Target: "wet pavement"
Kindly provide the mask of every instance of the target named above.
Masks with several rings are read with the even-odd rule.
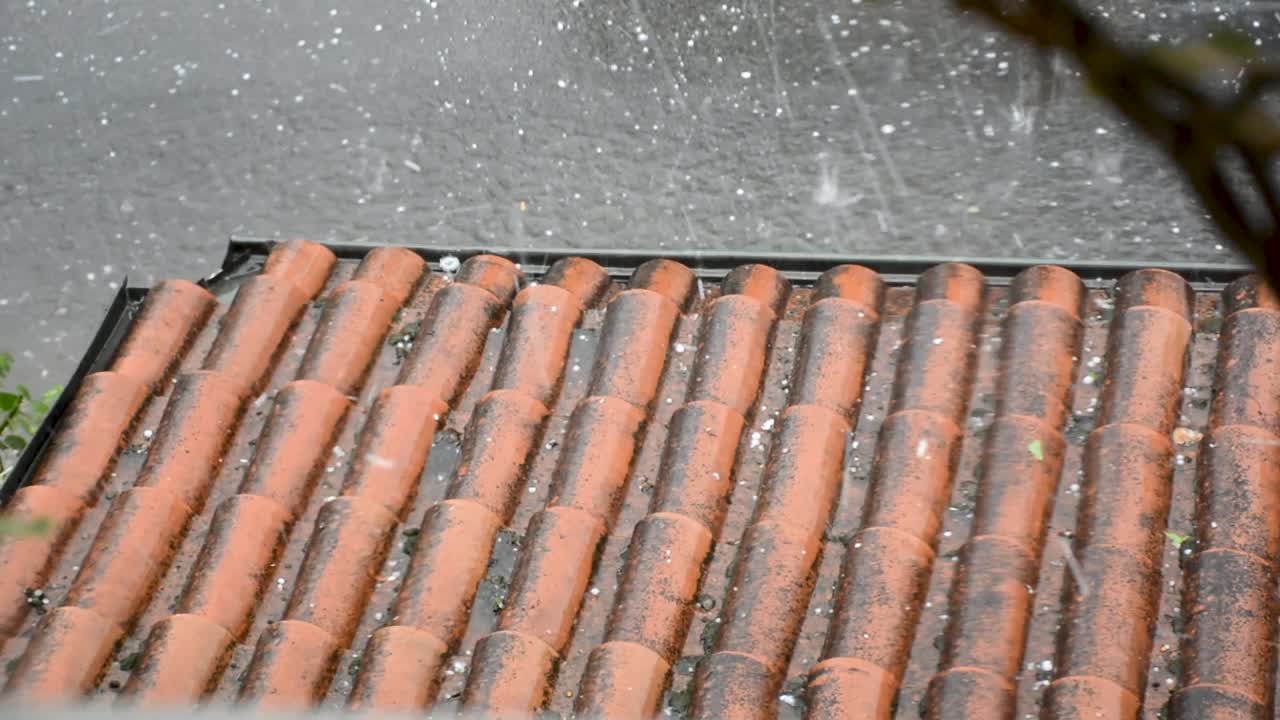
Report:
[[[839,252],[852,256],[888,253],[1213,261],[1233,259],[1211,234],[1173,171],[1085,91],[1066,64],[1046,66],[1021,46],[939,3],[625,0],[510,3],[373,0],[354,5],[280,0],[177,4],[146,0],[83,3],[13,0],[0,4],[0,345],[20,356],[16,376],[39,386],[69,375],[120,282],[145,285],[167,276],[199,277],[215,269],[230,234],[453,246],[702,248]],[[1270,47],[1280,31],[1280,4],[1104,3],[1108,16],[1134,38],[1178,39],[1225,21]]]

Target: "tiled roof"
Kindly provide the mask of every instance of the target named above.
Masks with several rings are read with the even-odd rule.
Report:
[[[190,705],[204,698],[290,708],[320,705],[413,711],[437,704],[503,714],[547,709],[567,715],[750,717],[1129,718],[1167,703],[1170,718],[1272,718],[1277,639],[1276,576],[1280,539],[1280,304],[1254,277],[1199,292],[1166,270],[1140,270],[1100,288],[1059,267],[1034,266],[1001,286],[966,264],[939,264],[910,285],[892,285],[864,266],[841,265],[796,286],[767,265],[747,265],[705,282],[679,262],[655,259],[620,281],[590,259],[564,258],[535,279],[498,256],[471,256],[452,277],[405,249],[377,248],[357,262],[305,241],[280,245],[227,303],[192,283],[169,281],[152,290],[109,369],[86,377],[36,473],[7,508],[53,518],[55,534],[0,543],[0,632],[8,697],[34,701],[96,695],[152,705]]]

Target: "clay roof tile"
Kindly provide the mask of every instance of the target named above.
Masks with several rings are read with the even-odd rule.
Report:
[[[413,713],[449,698],[498,715],[538,712],[651,716],[671,706],[691,717],[834,717],[1014,718],[1136,717],[1167,703],[1170,720],[1274,715],[1280,541],[1280,301],[1257,277],[1197,285],[1167,270],[1138,270],[1111,283],[1083,280],[1067,268],[1037,264],[1011,276],[956,262],[933,266],[911,280],[852,263],[803,271],[757,263],[718,268],[659,257],[630,268],[571,256],[524,268],[493,254],[428,265],[425,251],[386,247],[359,253],[293,240],[273,247],[253,276],[204,286],[168,280],[150,291],[120,345],[74,388],[50,442],[5,509],[50,520],[50,533],[0,543],[0,680],[9,693],[33,702],[77,697],[110,685],[128,702],[189,705],[211,698],[293,709],[328,702]]]

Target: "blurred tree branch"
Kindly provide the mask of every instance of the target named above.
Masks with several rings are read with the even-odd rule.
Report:
[[[1280,287],[1280,190],[1271,171],[1271,160],[1280,149],[1280,126],[1260,108],[1262,93],[1280,83],[1280,67],[1256,61],[1249,40],[1227,33],[1205,41],[1180,46],[1154,45],[1143,48],[1128,48],[1068,0],[954,0],[958,8],[977,12],[1008,32],[1030,41],[1046,52],[1060,50],[1077,60],[1093,88],[1171,158],[1181,171],[1219,229],[1268,277],[1274,287]],[[1233,77],[1237,88],[1225,97],[1204,86],[1214,78]],[[1233,182],[1228,173],[1232,163],[1243,166],[1244,181]]]

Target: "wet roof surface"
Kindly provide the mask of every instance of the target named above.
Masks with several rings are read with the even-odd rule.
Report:
[[[154,288],[110,369],[87,377],[40,469],[8,506],[55,518],[58,534],[0,544],[1,678],[11,699],[79,698],[186,706],[205,698],[287,708],[321,705],[407,710],[431,706],[491,711],[711,717],[1154,717],[1172,697],[1171,718],[1272,717],[1276,645],[1275,581],[1280,544],[1280,374],[1280,303],[1251,278],[1202,292],[1167,271],[1136,271],[1111,287],[1089,288],[1064,268],[1034,266],[1003,285],[962,264],[937,265],[911,286],[889,285],[870,269],[839,265],[805,287],[762,265],[745,265],[710,283],[669,259],[643,264],[622,284],[590,260],[567,258],[536,278],[495,256],[470,257],[454,274],[431,271],[416,253],[391,247],[341,262],[320,245],[282,244],[230,299],[178,280]]]
[[[952,11],[952,2],[777,0],[564,2],[364,0],[358,5],[307,0],[221,0],[212,4],[141,0],[78,4],[25,0],[0,4],[0,246],[0,336],[19,359],[10,378],[42,389],[69,376],[114,289],[128,277],[144,287],[167,277],[197,277],[218,260],[228,235],[461,246],[768,250],[866,255],[892,253],[1068,259],[1230,261],[1237,256],[1210,228],[1170,164],[1094,97],[1067,62],[1047,73],[1030,50],[977,18]],[[1095,0],[1083,4],[1123,36],[1144,42],[1180,42],[1230,27],[1272,54],[1280,45],[1280,18],[1269,0]]]

